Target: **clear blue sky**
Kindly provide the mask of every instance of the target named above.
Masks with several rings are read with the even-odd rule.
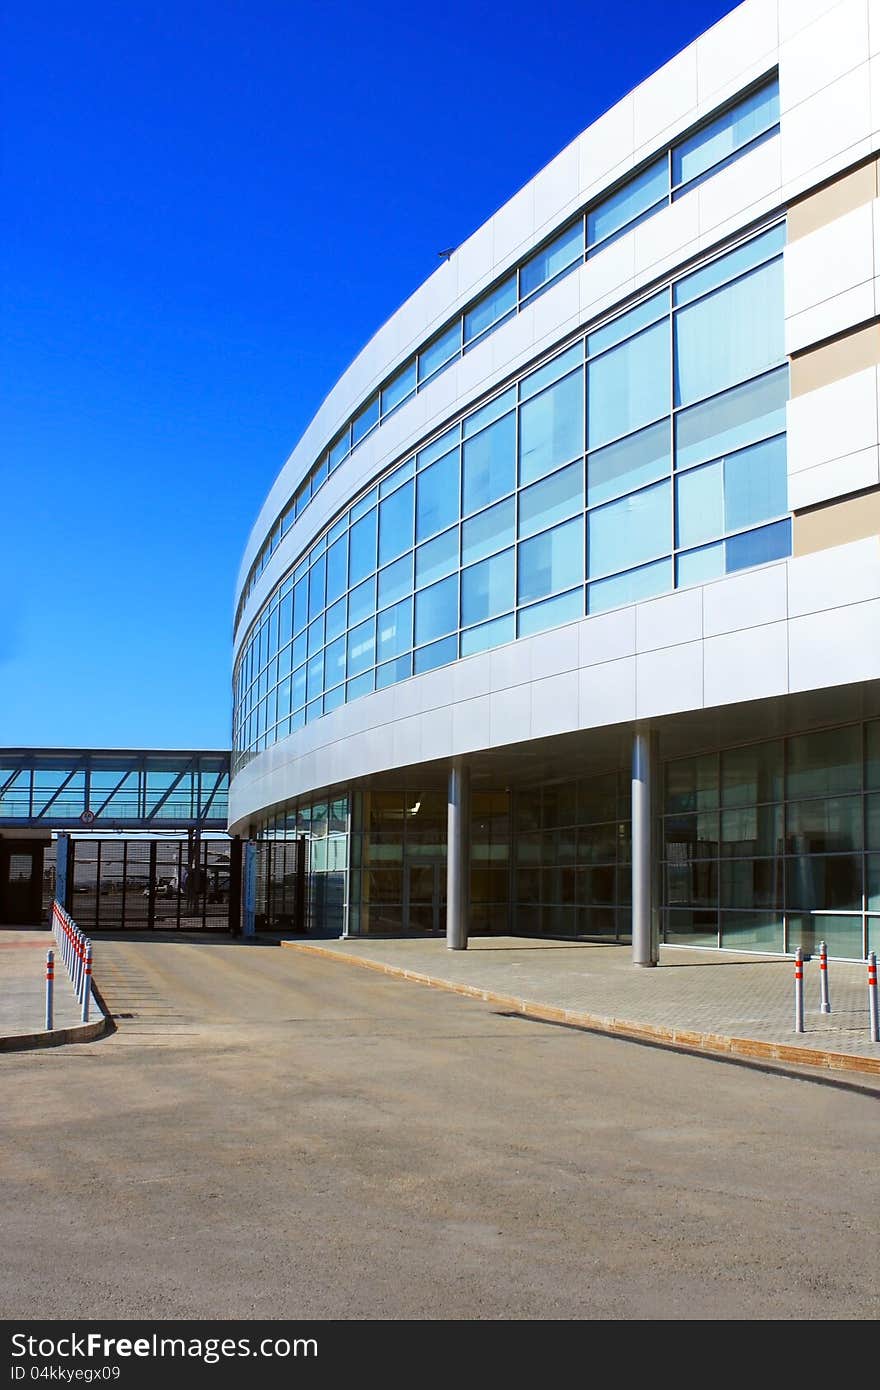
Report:
[[[435,267],[438,249],[459,243],[602,111],[732,7],[728,0],[637,0],[617,5],[591,0],[444,0],[443,4],[180,1],[159,5],[11,0],[4,29],[2,399],[0,403],[0,745],[224,747],[229,745],[232,590],[244,543],[268,488],[323,396],[373,331]]]

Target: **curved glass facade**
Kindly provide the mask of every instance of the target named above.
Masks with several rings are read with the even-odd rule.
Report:
[[[779,128],[779,79],[774,76],[728,104],[593,203],[484,292],[401,366],[363,403],[309,471],[274,524],[251,567],[236,610],[236,629],[249,594],[275,549],[329,477],[359,444],[400,406],[428,384],[444,369],[532,302],[536,296],[622,236],[776,133]]]
[[[782,263],[784,225],[780,223],[712,259],[599,326],[514,382],[407,458],[353,503],[277,586],[253,624],[234,667],[234,767],[300,726],[359,696],[463,657],[564,622],[787,555],[791,547],[786,488],[785,413],[788,385],[783,336]]]

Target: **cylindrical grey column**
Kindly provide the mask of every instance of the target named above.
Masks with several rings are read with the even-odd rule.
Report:
[[[653,894],[654,868],[652,860],[653,838],[653,804],[654,788],[652,739],[648,731],[636,730],[633,737],[632,760],[632,940],[633,965],[651,967],[658,963],[658,945],[654,925],[654,909]]]
[[[447,948],[454,950],[468,949],[468,926],[467,922],[469,862],[468,839],[468,806],[469,770],[462,759],[456,759],[450,766],[448,785],[447,848]]]

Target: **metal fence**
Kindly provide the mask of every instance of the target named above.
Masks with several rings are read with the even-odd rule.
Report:
[[[104,839],[88,837],[70,841],[66,906],[85,933],[103,930],[129,930],[238,931],[241,885],[240,842],[226,839]],[[49,910],[55,886],[54,848],[44,861],[43,902]]]

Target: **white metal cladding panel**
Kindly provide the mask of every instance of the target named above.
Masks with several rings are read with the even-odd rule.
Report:
[[[880,201],[873,199],[786,245],[784,256],[785,280],[786,349],[790,354],[866,322],[874,316],[877,302],[876,279],[879,270],[875,245],[875,227],[880,219]]]
[[[444,667],[343,706],[258,755],[232,779],[229,822],[238,831],[266,807],[314,790],[385,770],[570,731],[880,677],[880,538],[872,538],[730,576],[698,588],[587,619],[460,661],[454,673]]]
[[[780,152],[780,200],[788,200],[880,146],[880,23],[869,23],[870,0],[747,0],[603,115],[480,228],[387,321],[329,393],[272,488],[248,540],[237,584],[238,593],[266,534],[296,486],[361,401],[423,341],[568,216],[669,141],[778,62],[782,108]],[[724,235],[753,216],[750,180],[727,169],[689,196],[700,204],[701,236]],[[741,208],[712,209],[719,179],[740,191]],[[642,259],[642,272],[647,277],[652,264]],[[309,527],[318,530],[317,516]]]

